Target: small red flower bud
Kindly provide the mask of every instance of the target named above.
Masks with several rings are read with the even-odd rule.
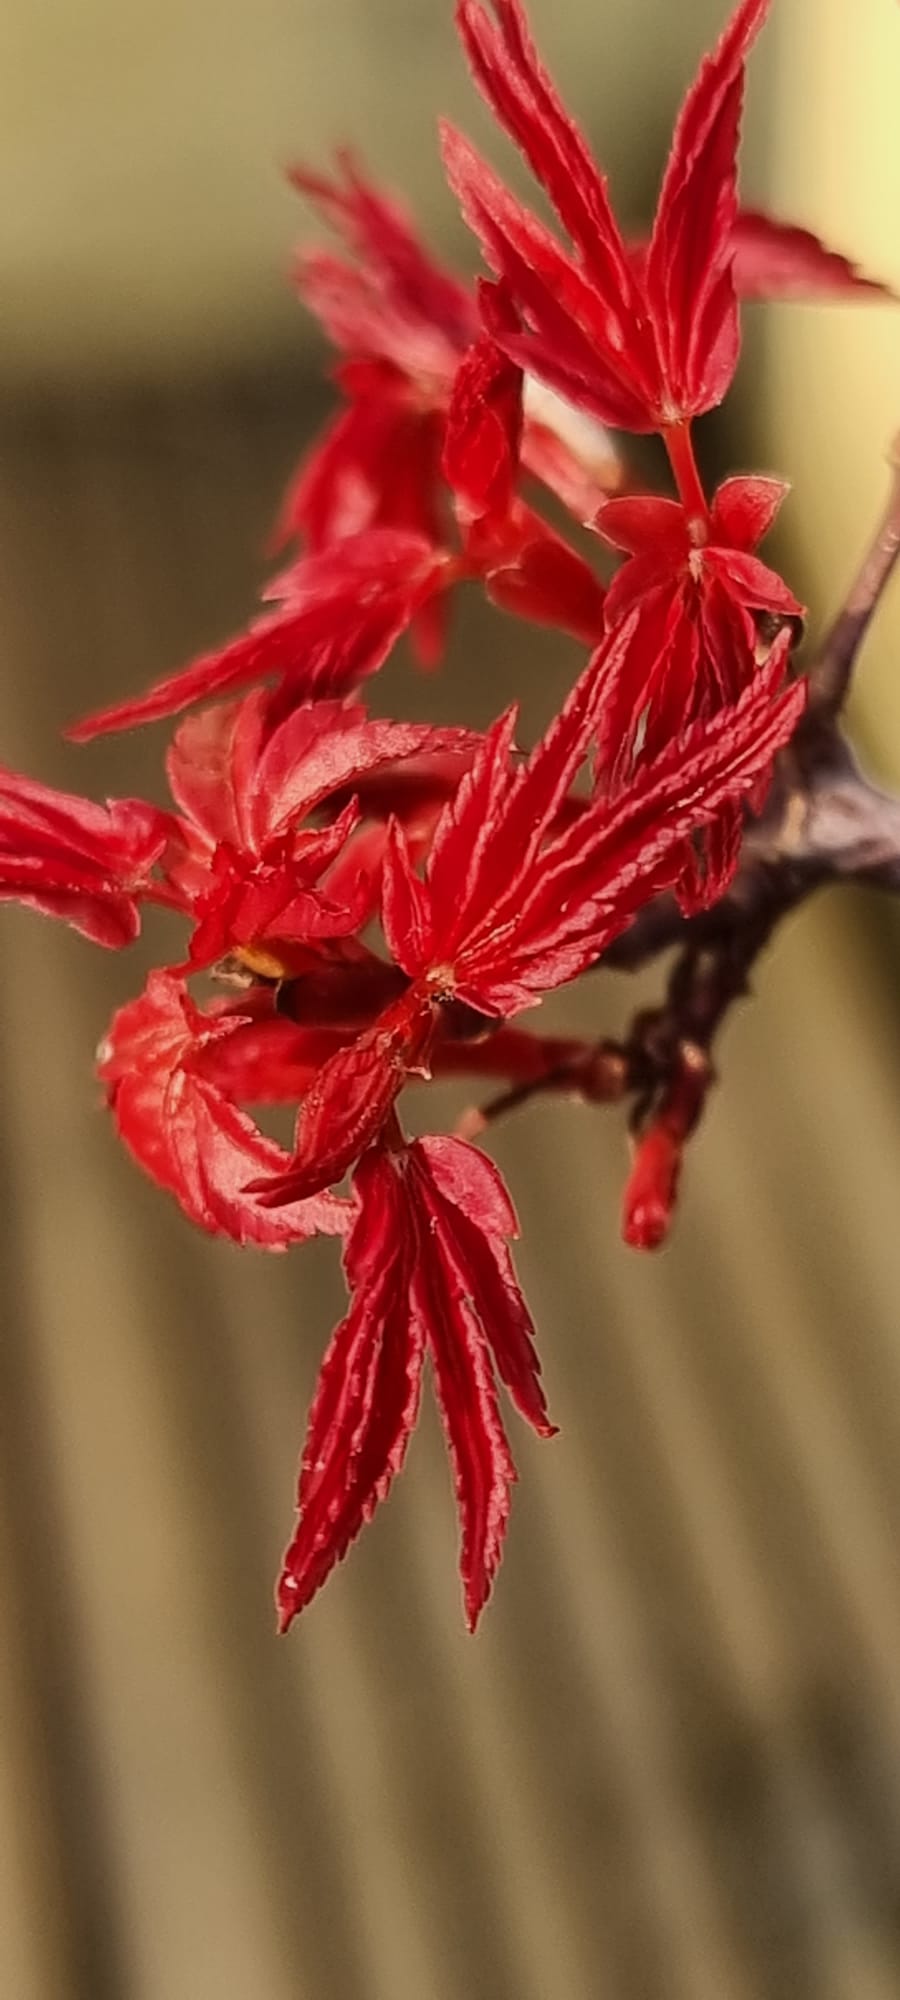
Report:
[[[628,1245],[637,1249],[651,1250],[660,1247],[666,1239],[674,1211],[682,1162],[682,1141],[662,1122],[650,1128],[637,1143],[623,1201],[622,1235]]]

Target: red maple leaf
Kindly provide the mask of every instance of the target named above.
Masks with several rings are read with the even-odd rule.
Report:
[[[205,1014],[193,1003],[182,980],[168,971],[154,971],[143,994],[122,1008],[114,1017],[98,1054],[98,1068],[120,1136],[147,1174],[175,1197],[190,1220],[209,1232],[270,1249],[284,1249],[319,1232],[339,1233],[348,1225],[348,1204],[329,1194],[273,1212],[263,1209],[245,1191],[251,1175],[279,1170],[289,1159],[204,1072],[204,1056],[212,1045],[236,1031],[237,1019]]]
[[[463,1141],[430,1137],[407,1147],[377,1147],[363,1154],[353,1180],[357,1211],[344,1251],[351,1307],[332,1338],[311,1410],[298,1487],[299,1520],[278,1583],[278,1602],[282,1628],[306,1605],[386,1494],[402,1463],[418,1409],[423,1361],[428,1352],[452,1463],[461,1524],[461,1567],[467,1622],[474,1629],[500,1560],[515,1472],[496,1400],[495,1368],[520,1411],[542,1437],[551,1435],[533,1341],[532,1324],[514,1277],[505,1239],[518,1233],[515,1215],[496,1168]]]
[[[605,613],[609,629],[636,613],[632,643],[620,659],[620,672],[609,680],[603,722],[603,758],[613,784],[628,776],[639,737],[646,757],[657,754],[685,724],[736,700],[757,674],[757,619],[761,613],[780,623],[801,621],[804,609],[777,574],[760,561],[753,551],[770,528],[787,489],[781,481],[758,477],[734,477],[720,485],[707,513],[693,516],[677,501],[650,495],[611,500],[601,510],[593,524],[609,543],[629,555],[607,591]]]
[[[255,1178],[249,1188],[265,1204],[290,1203],[335,1183],[382,1130],[408,1077],[432,1066],[447,1003],[461,1003],[485,1022],[517,1013],[590,967],[651,897],[677,881],[687,904],[692,890],[699,908],[706,883],[685,878],[685,846],[691,834],[752,793],[757,797],[777,749],[791,736],[806,699],[802,682],[776,696],[784,665],[784,644],[738,703],[688,731],[654,762],[635,769],[628,791],[614,797],[602,791],[573,814],[567,809],[569,789],[596,738],[606,680],[633,639],[633,619],[598,650],[558,717],[525,765],[513,755],[514,709],[496,723],[437,823],[423,878],[416,875],[401,828],[395,826],[384,872],[382,921],[391,956],[411,983],[356,1040],[334,1051],[313,1080],[300,1107],[293,1158],[276,1176]]]
[[[829,248],[809,229],[753,209],[740,209],[732,231],[734,281],[739,297],[749,300],[823,300],[878,299],[897,303],[897,292],[883,282],[865,276],[855,262],[842,253]]]
[[[604,622],[604,589],[587,563],[516,494],[523,434],[523,376],[492,338],[487,335],[464,354],[455,378],[447,415],[442,464],[453,498],[462,540],[461,572],[480,579],[493,603],[520,616],[567,632],[593,646],[601,635]]]
[[[506,345],[514,359],[609,424],[632,431],[668,430],[719,404],[733,377],[739,350],[738,297],[896,296],[804,229],[737,206],[736,159],[747,55],[768,11],[768,0],[743,0],[689,91],[677,122],[649,241],[635,247],[625,241],[611,208],[606,183],[537,57],[519,0],[458,0],[459,29],[476,82],[502,125],[521,149],[553,205],[574,249],[570,253],[508,191],[466,140],[450,126],[443,128],[447,175],[495,273],[503,278],[520,311],[519,331],[507,330]]]
[[[349,258],[314,250],[303,254],[297,263],[297,288],[346,359],[335,375],[350,404],[327,429],[290,484],[276,531],[276,545],[299,534],[314,548],[369,526],[390,525],[413,530],[440,543],[448,498],[439,476],[444,427],[457,368],[480,331],[475,297],[425,251],[403,207],[367,180],[346,152],[332,180],[297,168],[290,178],[343,239]],[[615,458],[605,434],[566,422],[566,413],[545,397],[526,410],[523,443],[524,464],[582,520],[590,511],[597,494],[619,484]],[[420,639],[428,607],[414,628]]]
[[[71,741],[86,742],[98,736],[175,715],[200,700],[235,691],[271,677],[286,687],[297,702],[344,692],[378,670],[419,607],[436,588],[448,555],[417,536],[386,528],[374,528],[300,560],[271,584],[266,594],[279,602],[279,609],[256,620],[245,634],[153,685],[145,694],[107,707],[70,726],[66,733]]]
[[[777,750],[792,735],[806,698],[802,682],[774,697],[783,672],[785,644],[735,705],[690,728],[654,762],[636,765],[628,789],[617,797],[602,790],[580,812],[557,827],[556,814],[599,726],[606,677],[614,678],[636,632],[633,618],[601,647],[558,718],[523,768],[510,759],[514,712],[495,725],[437,827],[423,881],[412,872],[399,834],[385,873],[383,921],[393,957],[412,976],[488,1015],[510,1015],[587,969],[632,919],[638,907],[680,876],[682,845],[696,828],[716,818],[723,805],[755,793]]]
[[[254,952],[259,969],[296,966],[298,945],[353,935],[368,918],[377,899],[385,832],[360,846],[351,839],[362,818],[357,790],[380,775],[388,777],[407,761],[431,757],[460,774],[476,742],[467,731],[370,719],[359,703],[323,701],[282,710],[266,691],[255,691],[241,701],[204,710],[181,723],[166,759],[170,788],[181,811],[166,852],[164,873],[196,923],[189,951],[193,965],[211,964],[234,948]],[[338,796],[339,804],[323,824],[309,825],[310,817]]]
[[[510,356],[607,423],[633,431],[667,430],[718,404],[729,385],[737,360],[739,337],[736,294],[731,273],[731,234],[737,213],[736,158],[746,56],[767,12],[768,0],[742,0],[712,55],[705,60],[679,116],[647,252],[638,265],[612,213],[605,182],[537,57],[519,0],[494,0],[491,12],[477,0],[459,0],[458,23],[475,79],[501,124],[522,150],[556,210],[575,250],[570,254],[506,189],[481,157],[451,126],[443,129],[447,175],[492,267],[520,309],[521,332],[504,338]]]
[[[139,904],[151,890],[153,870],[167,843],[169,817],[141,800],[116,800],[101,806],[0,768],[0,899],[14,899],[43,913],[64,919],[94,942],[115,949],[132,942],[140,930]]]

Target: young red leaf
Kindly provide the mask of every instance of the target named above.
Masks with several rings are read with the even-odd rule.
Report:
[[[56,790],[0,767],[0,899],[14,899],[41,912],[63,919],[96,943],[115,949],[132,942],[140,930],[139,900],[152,889],[152,871],[167,845],[170,824],[168,816],[139,800],[115,800],[102,805]]]
[[[175,801],[208,845],[226,843],[249,854],[261,855],[327,800],[336,796],[343,806],[354,793],[372,801],[378,796],[375,781],[395,779],[402,789],[409,763],[420,782],[434,767],[446,772],[446,783],[451,785],[479,740],[471,731],[370,718],[362,704],[350,700],[305,702],[281,712],[279,702],[264,690],[255,690],[237,702],[209,707],[181,721],[167,755],[167,775]]]
[[[205,710],[181,723],[167,758],[170,786],[186,817],[175,825],[165,858],[165,875],[197,922],[189,953],[194,966],[213,963],[233,949],[264,950],[270,970],[297,970],[297,946],[356,933],[377,907],[384,832],[354,840],[362,815],[358,792],[369,788],[368,803],[378,809],[377,782],[399,785],[398,810],[406,811],[402,777],[408,764],[420,784],[439,771],[444,781],[431,808],[432,817],[478,741],[467,731],[369,719],[361,705],[348,702],[307,703],[283,712],[279,699],[259,689],[237,702]],[[317,827],[303,824],[310,814],[326,806],[333,817]],[[413,822],[422,807],[412,802]]]
[[[605,616],[610,630],[637,612],[632,641],[619,660],[601,732],[601,751],[608,785],[627,783],[636,756],[654,757],[689,723],[735,701],[757,673],[757,618],[763,613],[794,627],[804,610],[779,576],[750,552],[771,525],[785,490],[781,481],[735,477],[718,488],[705,523],[690,517],[681,503],[648,495],[613,499],[602,508],[594,524],[608,542],[631,553],[606,591]]]
[[[768,12],[769,0],[741,0],[713,52],[703,62],[678,117],[644,268],[645,284],[661,360],[666,404],[662,412],[665,424],[676,423],[716,406],[724,397],[735,370],[740,345],[736,294],[731,270],[732,237],[737,211],[736,161],[747,54]]]
[[[414,535],[435,548],[447,541],[449,511],[440,469],[445,420],[439,412],[422,406],[414,388],[388,364],[373,363],[339,370],[341,382],[354,399],[331,423],[293,477],[282,505],[273,540],[275,550],[296,536],[314,552],[373,529],[388,529]],[[446,606],[441,598],[426,599],[413,616],[409,632],[416,655],[424,668],[436,664],[442,654]]]
[[[298,288],[335,343],[351,359],[338,370],[338,379],[351,404],[333,423],[291,484],[277,532],[279,545],[288,535],[302,533],[312,549],[372,526],[392,526],[418,532],[434,545],[445,541],[446,495],[440,480],[440,463],[448,410],[457,369],[480,332],[475,298],[424,251],[406,214],[395,201],[367,181],[345,154],[333,181],[299,171],[293,179],[343,238],[354,262],[312,251],[299,261]],[[582,520],[598,494],[618,484],[618,470],[608,438],[572,424],[572,411],[545,398],[525,426],[522,448],[525,464]],[[416,615],[412,635],[420,645],[442,604],[434,599]]]
[[[461,1522],[461,1566],[467,1621],[474,1628],[499,1564],[515,1472],[497,1406],[492,1359],[522,1412],[542,1437],[550,1434],[530,1319],[512,1271],[505,1239],[517,1233],[514,1214],[496,1169],[460,1140],[429,1138],[399,1152],[376,1147],[362,1157],[353,1179],[357,1213],[344,1253],[352,1303],[329,1348],[312,1409],[298,1484],[299,1523],[286,1555],[277,1593],[282,1627],[304,1606],[386,1494],[401,1464],[417,1411],[423,1355],[429,1349],[450,1452]]]
[[[553,823],[566,789],[597,725],[597,689],[630,643],[635,624],[630,620],[595,657],[559,719],[525,767],[509,767],[510,720],[494,729],[438,827],[423,886],[431,900],[430,921],[420,916],[415,936],[391,933],[394,856],[386,862],[385,927],[394,955],[410,975],[486,1014],[511,1015],[587,969],[650,898],[679,877],[685,840],[732,802],[757,795],[777,749],[791,736],[804,706],[805,688],[799,683],[777,699],[773,695],[783,670],[785,641],[775,648],[771,662],[737,704],[690,730],[654,763],[635,768],[630,785],[618,798],[599,797],[557,830]]]
[[[419,1246],[403,1183],[389,1154],[373,1149],[360,1162],[353,1180],[357,1209],[345,1248],[345,1268],[352,1301],[328,1348],[311,1410],[298,1484],[299,1521],[285,1557],[276,1592],[282,1632],[314,1594],[385,1496],[402,1463],[418,1409],[426,1331],[412,1298],[412,1282]]]
[[[445,173],[470,228],[477,234],[489,265],[514,300],[526,328],[521,334],[499,333],[495,336],[515,363],[606,424],[638,432],[658,428],[658,364],[638,328],[639,314],[636,306],[633,325],[623,334],[623,308],[563,251],[549,231],[507,189],[475,148],[446,121],[440,128]]]
[[[897,292],[886,284],[863,275],[858,265],[846,256],[825,246],[811,231],[797,225],[786,223],[759,211],[744,209],[737,214],[732,232],[733,279],[739,297],[750,300],[877,299],[897,303]]]
[[[522,373],[487,336],[468,350],[456,374],[447,418],[442,465],[447,480],[471,517],[506,515],[512,505],[518,468],[522,425]]]
[[[175,1197],[190,1220],[208,1232],[270,1249],[281,1249],[319,1233],[340,1233],[347,1225],[348,1205],[328,1194],[268,1213],[245,1193],[251,1176],[276,1173],[288,1164],[289,1156],[262,1132],[204,1073],[203,1056],[211,1044],[235,1031],[236,1020],[205,1015],[193,1003],[182,981],[168,971],[153,971],[143,994],[116,1013],[98,1055],[98,1067],[120,1136],[144,1170]]]
[[[465,558],[471,572],[480,576],[491,602],[515,615],[569,633],[588,645],[594,646],[603,633],[605,592],[595,573],[581,557],[520,500],[516,499],[505,516],[486,516],[470,523],[465,534]]]
[[[684,616],[699,623],[706,614],[707,602],[716,584],[742,611],[768,611],[785,620],[801,620],[804,609],[780,577],[748,551],[756,528],[768,529],[778,501],[771,491],[775,481],[733,479],[721,500],[717,494],[706,535],[698,536],[679,503],[644,496],[608,502],[594,523],[606,541],[633,552],[631,559],[620,568],[606,594],[606,623],[612,628],[635,610],[641,611],[655,592],[666,591],[667,599],[680,604]],[[725,685],[740,688],[733,672],[725,674]]]
[[[246,634],[154,685],[147,693],[93,714],[68,728],[69,739],[79,742],[181,712],[192,704],[274,676],[289,686],[299,700],[342,693],[377,671],[419,607],[441,584],[448,556],[416,536],[378,527],[300,560],[271,586],[268,595],[281,601],[279,610],[254,621]]]
[[[501,1559],[510,1508],[510,1493],[516,1474],[499,1411],[484,1329],[478,1311],[478,1294],[462,1288],[458,1254],[440,1236],[440,1212],[431,1212],[435,1238],[422,1250],[412,1278],[420,1315],[427,1326],[436,1394],[448,1443],[461,1529],[460,1565],[467,1625],[474,1631]],[[463,1265],[467,1279],[474,1283],[474,1274]]]
[[[480,0],[458,0],[457,22],[475,81],[504,128],[525,155],[538,181],[544,186],[564,226],[618,319],[619,332],[624,332],[637,307],[637,290],[627,252],[607,195],[605,178],[601,175],[580,132],[566,112],[528,34],[524,12],[517,0],[493,0],[494,21]]]
[[[263,1207],[279,1209],[335,1184],[381,1132],[398,1095],[411,1073],[426,1071],[436,1023],[436,1002],[426,993],[412,989],[378,1015],[371,1028],[330,1057],[312,1081],[299,1110],[293,1156],[280,1162],[280,1170],[249,1182],[249,1192],[257,1194]]]
[[[413,1274],[413,1292],[426,1327],[439,1404],[450,1452],[461,1525],[460,1563],[467,1620],[473,1630],[489,1593],[502,1551],[515,1472],[497,1404],[492,1367],[502,1373],[520,1410],[543,1437],[551,1435],[532,1338],[532,1323],[515,1281],[504,1239],[517,1232],[515,1218],[499,1175],[462,1140],[431,1139],[417,1142],[409,1151],[408,1180],[419,1218],[419,1255]]]
[[[233,1017],[230,1032],[205,1044],[196,1057],[196,1069],[218,1092],[243,1105],[297,1104],[325,1062],[352,1037],[352,1031],[320,1025],[306,1027],[268,1011],[259,1014],[251,1007],[249,994],[238,1003],[219,1011]],[[259,989],[263,999],[269,1003],[272,989]]]
[[[511,747],[516,718],[514,710],[496,724],[437,827],[426,871],[426,882],[436,920],[430,946],[432,961],[454,956],[457,942],[491,926],[493,910],[529,880],[562,804],[594,740],[603,705],[606,675],[612,671],[620,641],[614,637],[599,647],[528,761],[511,766]],[[408,972],[422,969],[400,959]]]
[[[350,265],[314,253],[299,262],[297,283],[338,346],[352,353],[386,354],[404,372],[425,374],[445,371],[477,332],[477,318],[466,288],[432,258],[421,243],[406,209],[365,177],[353,156],[345,151],[338,155],[336,175],[330,179],[298,166],[288,176],[296,190],[313,204],[342,238],[357,262]],[[331,278],[330,298],[315,282],[324,265]]]
[[[212,964],[233,949],[268,947],[274,961],[280,960],[279,944],[291,946],[291,954],[283,960],[287,970],[295,945],[353,935],[368,917],[370,904],[369,884],[363,879],[346,885],[346,900],[338,903],[319,882],[326,868],[340,857],[359,821],[358,807],[352,800],[335,821],[322,828],[297,831],[267,858],[236,852],[224,844],[216,849],[192,909],[196,924],[190,946],[190,962],[196,967]]]
[[[394,770],[412,760],[443,759],[458,772],[475,747],[479,738],[465,729],[369,718],[360,704],[317,703],[294,709],[270,731],[253,773],[252,796],[247,802],[250,839],[260,849],[282,835],[294,820],[308,815],[331,796],[352,794],[372,799],[372,779],[384,774],[389,784],[392,772],[402,781],[402,773]]]
[[[746,56],[767,10],[767,0],[743,0],[689,93],[678,121],[648,251],[638,257],[627,247],[609,204],[605,182],[536,57],[519,0],[460,0],[457,20],[476,81],[502,125],[524,153],[576,249],[572,257],[505,189],[483,160],[450,128],[443,135],[446,173],[491,265],[519,312],[522,329],[495,332],[512,360],[610,424],[639,432],[677,425],[722,401],[739,353],[736,297],[730,269],[736,202],[736,155]]]
[[[432,1189],[427,1198],[432,1215],[439,1215],[441,1240],[454,1263],[458,1280],[466,1279],[481,1302],[483,1324],[498,1373],[521,1415],[545,1438],[556,1433],[549,1421],[534,1341],[534,1326],[516,1282],[506,1241],[519,1236],[518,1220],[498,1168],[482,1153],[456,1137],[432,1136],[421,1139],[412,1150],[415,1157],[426,1161]]]
[[[428,917],[420,907],[415,936],[400,929],[401,891],[401,859],[399,842],[385,868],[383,919],[392,954],[412,977],[443,963],[454,964],[462,941],[491,928],[493,911],[528,881],[568,790],[588,754],[602,711],[606,676],[613,671],[617,652],[627,643],[627,635],[610,638],[597,651],[527,764],[510,761],[517,711],[511,710],[495,724],[438,823],[428,860],[424,886],[430,907]]]

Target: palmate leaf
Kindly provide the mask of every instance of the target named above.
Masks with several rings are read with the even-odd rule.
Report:
[[[460,1562],[467,1622],[475,1626],[500,1560],[515,1472],[497,1404],[495,1367],[523,1414],[542,1437],[551,1435],[529,1316],[515,1280],[506,1243],[517,1231],[516,1218],[497,1170],[464,1142],[447,1138],[419,1140],[409,1147],[374,1148],[362,1157],[353,1179],[357,1210],[344,1255],[352,1302],[329,1347],[312,1407],[298,1485],[299,1522],[284,1560],[277,1596],[283,1628],[305,1606],[383,1498],[401,1467],[418,1408],[422,1363],[429,1352],[451,1460],[461,1528]]]
[[[143,800],[115,800],[101,806],[72,794],[62,792],[0,767],[0,899],[14,899],[45,914],[60,918],[98,944],[117,949],[135,940],[140,930],[140,899],[151,887],[152,872],[165,847],[169,832],[169,817]]]
[[[732,15],[714,51],[702,63],[679,114],[659,198],[644,270],[647,297],[661,358],[666,422],[676,421],[702,413],[721,402],[733,377],[740,348],[737,297],[731,269],[732,237],[737,211],[737,155],[746,58],[768,12],[769,0],[743,0]]]
[[[757,792],[777,750],[792,735],[806,698],[802,682],[777,695],[787,640],[779,641],[768,666],[735,705],[696,725],[654,762],[637,766],[621,799],[599,796],[560,831],[553,826],[561,799],[596,730],[605,673],[614,671],[635,633],[633,616],[595,657],[560,716],[524,767],[510,761],[511,717],[496,724],[437,828],[424,882],[416,883],[398,837],[385,868],[384,923],[393,954],[412,978],[440,977],[444,989],[484,1014],[511,1015],[588,968],[649,898],[678,877],[682,845],[696,828],[714,820],[723,807]]]
[[[356,933],[375,905],[383,839],[353,840],[363,814],[360,793],[377,818],[379,783],[406,782],[439,774],[442,782],[434,809],[471,756],[478,737],[464,730],[370,719],[359,702],[312,701],[284,709],[278,697],[256,689],[237,702],[213,706],[183,720],[166,758],[170,786],[183,817],[174,824],[165,859],[166,877],[197,924],[189,948],[193,965],[211,964],[233,949],[267,950],[274,961],[285,944],[292,962],[298,945]],[[329,812],[324,824],[305,823],[321,807]]]
[[[439,265],[420,240],[403,206],[364,176],[355,158],[346,149],[338,155],[337,172],[330,178],[296,165],[288,176],[297,192],[310,202],[343,240],[357,264],[346,264],[313,252],[299,260],[296,271],[297,285],[338,346],[353,354],[388,354],[400,368],[435,367],[435,352],[453,355],[467,345],[477,331],[477,317],[465,286]],[[322,298],[317,284],[323,264],[330,266],[332,283]],[[335,274],[344,279],[345,291],[334,285]],[[393,347],[384,346],[393,335]]]
[[[746,56],[767,12],[768,0],[743,0],[689,92],[678,119],[648,249],[640,258],[631,253],[613,213],[604,180],[536,55],[519,0],[459,0],[460,31],[476,82],[500,122],[524,153],[575,247],[572,256],[512,197],[478,154],[451,128],[444,131],[444,157],[448,178],[489,260],[521,314],[522,331],[497,332],[510,357],[610,424],[639,432],[677,424],[720,403],[735,371],[739,342],[736,294],[731,272],[732,234],[737,213],[736,160]]]
[[[897,303],[898,293],[883,282],[867,277],[851,258],[826,246],[810,229],[773,217],[759,210],[742,209],[736,217],[732,237],[734,283],[739,297],[749,300],[880,300]]]
[[[348,1204],[328,1194],[273,1212],[264,1211],[245,1191],[252,1174],[276,1172],[289,1158],[203,1071],[203,1050],[236,1027],[234,1019],[204,1015],[193,1003],[182,980],[168,971],[154,971],[143,994],[122,1008],[114,1017],[98,1056],[98,1067],[119,1134],[146,1173],[174,1196],[189,1219],[209,1233],[226,1235],[236,1242],[280,1251],[317,1233],[340,1234],[348,1224]]]
[[[734,701],[757,677],[757,614],[767,613],[778,623],[798,627],[804,609],[780,577],[754,554],[755,546],[770,529],[787,488],[774,479],[736,477],[725,481],[713,496],[706,523],[694,522],[681,502],[651,494],[609,500],[600,510],[593,525],[605,540],[628,554],[606,593],[605,616],[611,630],[630,614],[637,614],[633,637],[610,680],[601,733],[602,758],[611,783],[627,782],[640,740],[643,760],[656,755],[690,723]]]
[[[298,701],[342,693],[378,670],[415,613],[438,586],[448,558],[420,537],[389,528],[373,528],[300,560],[271,586],[268,594],[279,601],[279,609],[257,619],[245,634],[154,685],[146,693],[94,713],[68,728],[68,739],[79,742],[177,714],[192,705],[272,677],[290,687]]]
[[[361,1160],[353,1180],[358,1212],[346,1243],[345,1266],[351,1301],[349,1311],[335,1332],[324,1361],[310,1414],[298,1485],[299,1522],[287,1551],[276,1593],[282,1631],[306,1605],[384,1497],[401,1465],[418,1410],[425,1332],[411,1297],[412,1273],[418,1247],[400,1179],[389,1156],[373,1151]]]

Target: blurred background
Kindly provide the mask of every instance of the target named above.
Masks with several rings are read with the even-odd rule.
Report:
[[[461,1624],[450,1475],[429,1410],[391,1503],[286,1642],[275,1640],[270,1589],[287,1532],[306,1403],[342,1293],[333,1244],[270,1260],[199,1239],[121,1154],[100,1108],[90,1057],[110,1012],[176,944],[161,927],[120,959],[18,911],[2,913],[0,1191],[0,1993],[16,2000],[884,2000],[900,1992],[900,1097],[896,912],[847,893],[807,911],[784,933],[723,1045],[724,1084],[692,1153],[672,1248],[643,1261],[617,1242],[625,1143],[615,1115],[536,1105],[495,1137],[524,1225],[518,1266],[538,1322],[557,1440],[542,1446],[509,1421],[520,1474],[506,1564],[476,1640]],[[0,611],[2,760],[72,789],[160,793],[161,731],[76,752],[59,742],[59,724],[222,639],[249,615],[282,482],[324,412],[323,350],[284,281],[302,217],[277,170],[352,138],[378,172],[409,191],[436,242],[470,267],[473,257],[441,184],[432,129],[438,108],[487,138],[453,40],[450,0],[158,0],[154,7],[0,1]],[[746,362],[716,451],[795,481],[780,556],[820,626],[854,567],[881,499],[884,448],[900,419],[897,319],[876,308],[782,309],[748,315]],[[899,13],[890,0],[861,0],[852,27],[837,0],[779,0],[752,75],[744,188],[900,281]],[[545,54],[603,152],[630,223],[647,217],[677,98],[724,13],[715,0],[532,0]],[[573,672],[575,654],[466,607],[446,677],[422,689],[403,660],[391,668],[395,703],[482,722],[520,685],[537,728]],[[853,716],[858,739],[881,774],[900,782],[899,605],[871,637]],[[638,989],[611,978],[565,1016],[601,1033],[631,1010]]]

